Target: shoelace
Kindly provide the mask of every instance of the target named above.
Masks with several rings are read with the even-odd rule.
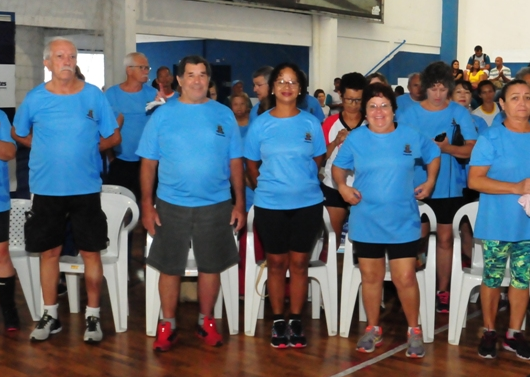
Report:
[[[46,326],[53,318],[47,314],[45,314],[39,321],[37,327],[38,329],[42,329],[46,327]]]
[[[87,323],[88,331],[91,332],[96,331],[97,329],[97,324],[99,320],[95,317],[90,317],[87,319]]]

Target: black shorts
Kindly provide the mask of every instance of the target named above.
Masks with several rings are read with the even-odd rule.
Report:
[[[54,196],[34,195],[31,209],[26,215],[26,222],[24,228],[26,243],[26,250],[30,252],[43,252],[64,244],[67,217],[71,220],[74,243],[78,250],[89,251],[99,251],[107,248],[107,223],[105,214],[101,208],[100,193],[66,196]]]
[[[411,242],[392,244],[367,243],[363,242],[353,241],[354,251],[356,257],[359,258],[379,259],[385,257],[385,251],[388,251],[388,260],[407,258],[416,258],[419,251],[420,240],[416,240]]]
[[[127,188],[133,192],[136,198],[137,202],[140,202],[141,196],[140,183],[139,179],[140,173],[140,161],[126,161],[116,158],[109,164],[108,184],[122,186]]]
[[[0,243],[2,243],[8,241],[9,237],[10,217],[10,210],[0,212]]]
[[[338,190],[335,189],[328,186],[321,182],[320,186],[324,197],[324,206],[329,207],[334,207],[343,208],[347,210],[350,205],[346,202],[344,200]]]
[[[455,197],[451,198],[431,199],[423,199],[422,201],[429,205],[433,210],[436,216],[437,222],[439,224],[452,224],[454,216],[459,209],[466,203],[464,197]],[[428,222],[427,216],[422,216],[422,222]]]
[[[323,228],[323,203],[307,207],[289,210],[274,210],[255,207],[255,221],[256,229],[260,236],[263,246],[264,252],[274,254],[285,254],[291,251],[306,253],[312,252],[316,241],[320,235]]]

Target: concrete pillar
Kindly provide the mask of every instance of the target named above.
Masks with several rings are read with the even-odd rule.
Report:
[[[327,93],[333,89],[333,79],[340,74],[337,71],[337,58],[338,54],[337,47],[338,21],[336,18],[312,15],[312,45],[310,48],[310,78],[309,93],[312,94],[316,89],[321,88]]]
[[[16,68],[15,73],[16,87],[15,92],[16,106],[19,106],[29,91],[44,81],[43,48],[44,50],[44,33],[42,28],[36,27],[16,25],[15,40],[15,62]]]
[[[441,38],[440,59],[448,64],[450,64],[452,60],[457,58],[458,26],[458,18],[459,0],[443,0],[442,5],[442,33]],[[461,65],[465,68],[465,63]]]
[[[105,88],[125,81],[125,70],[123,64],[123,60],[126,54],[136,51],[136,0],[109,0],[104,2],[105,11],[104,34],[105,74]]]

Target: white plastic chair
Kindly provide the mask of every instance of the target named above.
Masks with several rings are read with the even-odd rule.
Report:
[[[116,332],[123,332],[127,330],[128,301],[128,256],[127,247],[129,230],[133,229],[138,220],[139,210],[135,201],[124,195],[101,193],[101,206],[107,218],[109,244],[106,250],[101,251],[101,258],[103,266],[103,273],[107,282],[113,315]],[[80,313],[80,297],[79,280],[80,274],[84,273],[84,265],[82,257],[78,256],[60,256],[60,271],[65,273],[68,290],[68,298],[71,313]],[[132,220],[127,225],[123,224],[129,210],[132,214]]]
[[[460,223],[465,216],[467,216],[471,225],[472,230],[474,231],[478,210],[479,202],[473,202],[462,207],[455,215],[453,220],[454,248],[452,267],[450,304],[448,338],[448,342],[454,345],[458,345],[460,340],[462,330],[466,325],[468,303],[473,289],[481,285],[483,272],[483,253],[482,244],[480,240],[474,238],[472,255],[470,268],[463,268],[461,257],[461,239],[459,231]],[[507,266],[501,286],[506,287],[510,285],[510,271]],[[525,325],[524,321],[522,328],[524,331]]]
[[[309,265],[308,274],[310,279],[312,298],[312,319],[320,319],[320,304],[322,299],[329,336],[337,335],[338,318],[337,263],[335,234],[332,228],[327,210],[324,207],[323,218],[326,232],[328,236],[327,254],[327,263],[318,259],[322,250],[322,242],[317,242]],[[254,221],[254,207],[251,207],[247,217],[247,248],[245,272],[245,294],[244,311],[245,335],[254,336],[258,318],[263,318],[265,283],[267,279],[267,267],[264,267],[258,279],[263,261],[256,261],[255,257],[253,219]]]
[[[418,202],[420,217],[424,214],[428,217],[430,224],[430,233],[428,243],[428,250],[426,258],[425,268],[416,272],[416,277],[418,282],[420,293],[420,320],[422,324],[423,340],[426,344],[434,341],[435,300],[436,288],[436,238],[435,233],[437,224],[435,215],[432,209],[426,204],[422,202]],[[345,249],[343,265],[340,322],[340,337],[349,337],[350,327],[357,297],[359,293],[359,322],[366,322],[366,316],[359,287],[362,283],[360,270],[358,266],[354,264],[353,255],[353,245],[347,236],[345,243]],[[391,281],[388,259],[386,259],[386,266],[385,281]]]
[[[102,188],[101,192],[107,193],[111,193],[115,194],[124,195],[136,202],[136,198],[133,192],[127,188],[123,187],[124,186],[114,185],[104,184],[103,186],[102,184]]]
[[[236,264],[220,273],[221,286],[214,309],[214,317],[217,319],[222,319],[223,297],[225,305],[229,330],[230,335],[236,335],[239,331],[239,310],[238,265]],[[156,336],[158,318],[162,318],[161,303],[158,287],[160,275],[159,271],[150,265],[146,265],[146,278],[145,282],[146,288],[146,334],[149,336]],[[190,246],[185,274],[184,277],[198,277],[198,271],[192,246]],[[147,236],[146,257],[148,256],[153,238],[148,234]],[[235,238],[236,245],[238,244],[236,236]]]
[[[20,282],[32,319],[37,322],[40,318],[40,309],[39,311],[40,297],[40,255],[37,253],[28,253],[25,249],[24,227],[25,221],[25,213],[31,209],[31,201],[27,199],[11,199],[10,223],[9,238],[9,253]]]

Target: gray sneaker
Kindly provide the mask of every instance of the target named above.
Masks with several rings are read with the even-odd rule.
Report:
[[[51,334],[55,334],[61,331],[62,327],[59,319],[54,318],[49,315],[47,310],[45,310],[43,315],[32,332],[30,336],[30,340],[35,341],[43,341],[47,339]]]
[[[412,358],[420,358],[424,357],[425,353],[425,349],[423,343],[422,332],[420,328],[412,328],[408,335],[408,347],[406,352],[406,356]]]
[[[365,334],[361,337],[357,343],[357,347],[356,350],[363,353],[370,353],[374,351],[376,347],[381,346],[383,341],[382,332],[381,327],[377,332],[374,326],[368,326],[365,330]]]
[[[100,318],[93,316],[89,316],[86,320],[86,330],[84,336],[84,341],[90,343],[101,342],[103,335],[100,324]]]

